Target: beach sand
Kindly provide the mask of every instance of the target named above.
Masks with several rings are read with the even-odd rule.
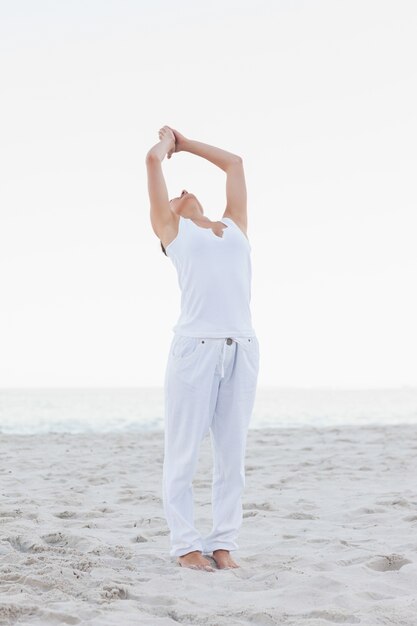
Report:
[[[239,538],[240,549],[232,553],[241,568],[208,572],[181,568],[169,553],[168,530],[163,513],[161,495],[163,432],[94,434],[0,435],[0,624],[41,625],[63,624],[168,626],[176,624],[220,626],[247,625],[269,626],[274,624],[328,626],[332,624],[394,624],[417,625],[417,425],[390,426],[262,429],[249,431],[246,464],[246,487],[243,499],[244,519]],[[208,437],[202,443],[199,466],[194,482],[196,527],[204,534],[211,528],[211,445]]]

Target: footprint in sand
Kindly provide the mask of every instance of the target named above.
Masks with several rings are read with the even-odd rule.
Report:
[[[402,567],[407,564],[411,563],[413,562],[400,555],[396,554],[392,554],[390,555],[379,555],[375,558],[367,563],[366,562],[367,567],[377,571],[389,571],[398,570]]]
[[[263,510],[274,510],[271,504],[268,502],[255,503],[251,502],[252,503],[247,503],[243,504],[243,509],[248,510],[246,509]]]
[[[73,511],[65,510],[66,511],[59,512],[53,515],[56,517],[62,519],[67,519],[77,517],[77,513]]]
[[[311,520],[318,519],[317,517],[313,515],[308,513],[298,512],[293,512],[286,516],[284,516],[285,519],[306,520]]]
[[[4,538],[6,542],[7,540],[13,548],[18,551],[24,553],[33,553],[44,552],[47,548],[38,542],[38,538],[33,537],[29,536],[20,535],[16,535],[16,536]]]
[[[129,597],[129,593],[128,588],[122,585],[112,584],[108,584],[103,586],[101,594],[102,598],[109,601],[121,599],[126,599]]]
[[[149,541],[148,538],[143,535],[136,535],[131,541],[135,543],[144,543]]]
[[[39,607],[34,604],[29,604],[25,606],[20,606],[16,603],[8,603],[3,600],[0,606],[0,624],[13,624],[17,623],[20,618],[24,618],[26,615],[29,619],[39,611]]]
[[[50,533],[41,537],[45,542],[45,543],[53,545],[64,546],[68,545],[68,540],[67,536],[60,532],[56,532],[54,533]]]
[[[356,624],[361,622],[361,620],[355,616],[351,614],[345,614],[333,611],[325,610],[315,610],[308,613],[302,615],[303,618],[310,619],[318,619],[320,618],[329,622],[344,624]]]
[[[377,499],[376,504],[391,506],[410,507],[412,507],[412,505],[409,501],[404,498],[398,497],[390,499],[384,499],[378,500]]]

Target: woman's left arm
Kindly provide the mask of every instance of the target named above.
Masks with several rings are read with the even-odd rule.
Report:
[[[247,193],[244,169],[243,160],[240,156],[222,149],[199,141],[188,139],[170,127],[169,128],[174,132],[180,151],[188,152],[206,159],[226,172],[226,208],[223,217],[229,217],[233,219],[244,232],[246,235],[247,227]]]
[[[181,150],[185,151],[206,159],[221,169],[226,172],[231,166],[237,162],[241,162],[241,157],[235,154],[214,146],[198,141],[189,139],[185,139],[181,146]]]
[[[175,129],[168,127],[174,134],[177,146],[177,151],[185,151],[204,158],[220,168],[226,173],[226,208],[223,217],[231,217],[246,234],[247,229],[247,193],[243,161],[242,157],[238,155],[208,144],[194,140],[189,139],[182,135]]]

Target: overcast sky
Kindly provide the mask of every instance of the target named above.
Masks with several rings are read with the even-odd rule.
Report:
[[[189,137],[241,154],[245,168],[253,270],[252,315],[261,350],[259,385],[365,387],[417,385],[416,281],[417,277],[417,185],[417,2],[397,0],[239,1],[216,0],[211,2],[102,0],[54,1],[3,0],[0,4],[1,92],[0,387],[73,386],[162,386],[172,330],[179,314],[180,295],[174,265],[163,253],[150,225],[145,160],[147,150],[158,141],[158,129],[166,123]],[[210,219],[221,219],[226,203],[224,171],[193,155],[181,152],[162,164],[171,198],[184,188],[196,194]]]

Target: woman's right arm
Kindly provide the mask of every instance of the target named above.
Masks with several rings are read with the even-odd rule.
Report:
[[[150,216],[152,227],[156,235],[160,238],[166,227],[173,222],[173,215],[169,205],[169,201],[168,192],[163,173],[161,163],[167,154],[170,155],[175,147],[175,137],[168,129],[161,132],[161,140],[148,151],[146,158],[148,189],[150,204]]]

